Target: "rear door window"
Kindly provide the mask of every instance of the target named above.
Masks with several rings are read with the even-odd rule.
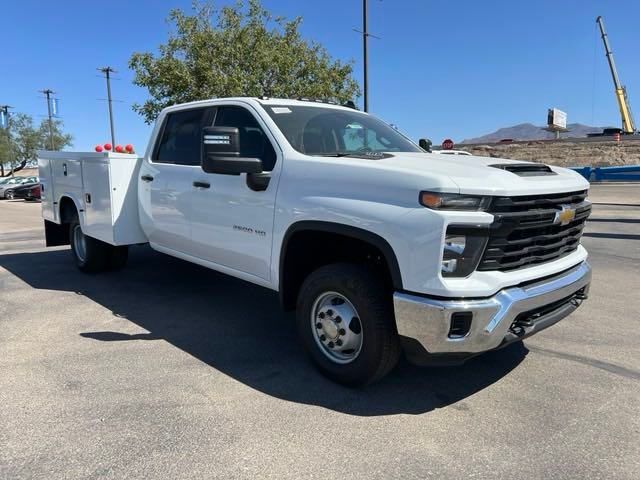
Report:
[[[202,127],[211,125],[215,109],[211,108],[197,108],[169,113],[166,117],[160,139],[153,157],[153,162],[186,165],[199,165],[201,160],[201,143]]]

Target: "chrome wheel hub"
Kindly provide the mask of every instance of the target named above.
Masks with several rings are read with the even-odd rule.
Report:
[[[355,308],[347,298],[337,292],[328,292],[319,296],[314,303],[311,316],[311,326],[314,338],[321,351],[331,360],[337,363],[344,364],[352,362],[360,353],[362,346],[362,329],[359,316]]]

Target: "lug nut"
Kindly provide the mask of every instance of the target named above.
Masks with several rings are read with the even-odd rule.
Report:
[[[328,345],[329,348],[334,348],[334,344],[333,342],[329,342]]]
[[[331,309],[327,310],[327,314],[328,316],[332,316],[334,312],[332,311],[334,310]]]
[[[321,329],[322,327],[322,325],[319,321],[317,324],[316,322],[316,327],[317,329]]]
[[[340,329],[339,331],[339,335],[344,335],[346,334],[346,330],[344,329]]]
[[[324,319],[325,318],[325,314],[324,312],[320,312],[318,316],[319,316],[320,319]]]
[[[337,323],[340,323],[342,320],[340,316],[338,316],[335,318],[335,322]]]
[[[342,346],[343,343],[342,340],[338,339],[336,342],[337,347],[338,346]]]
[[[321,341],[325,341],[326,340],[326,336],[325,335],[321,335],[320,337]]]

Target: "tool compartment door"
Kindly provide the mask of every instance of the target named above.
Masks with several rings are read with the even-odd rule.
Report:
[[[83,179],[83,193],[82,198],[84,206],[84,221],[83,230],[85,234],[111,244],[114,244],[114,232],[112,220],[111,189],[108,157],[98,158],[84,159],[82,167]]]

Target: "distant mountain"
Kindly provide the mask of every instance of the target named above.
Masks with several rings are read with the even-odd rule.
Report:
[[[515,126],[502,128],[492,133],[478,137],[464,140],[462,143],[493,143],[498,142],[503,139],[524,140],[542,140],[555,138],[555,134],[544,130],[545,127],[536,126],[530,123],[524,123]],[[566,125],[569,131],[562,134],[562,138],[573,138],[586,137],[588,133],[596,133],[602,131],[602,127],[594,127],[577,123]]]

